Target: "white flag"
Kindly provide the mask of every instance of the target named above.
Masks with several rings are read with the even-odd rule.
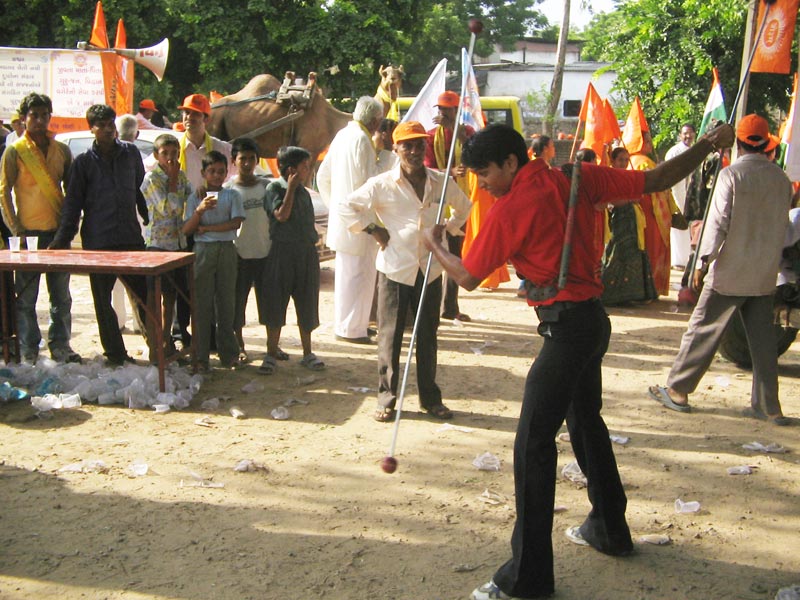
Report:
[[[438,112],[436,105],[438,100],[438,96],[445,91],[447,59],[443,58],[434,69],[423,87],[406,113],[402,120],[403,122],[410,121],[417,121],[421,123],[426,130],[432,129],[435,125],[433,118]]]

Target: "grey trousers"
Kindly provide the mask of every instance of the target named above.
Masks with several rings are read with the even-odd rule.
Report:
[[[195,260],[194,276],[195,280],[195,305],[196,323],[192,323],[192,335],[196,337],[197,359],[207,365],[209,360],[212,319],[216,316],[216,342],[220,362],[228,366],[238,357],[239,346],[233,330],[234,316],[235,291],[237,272],[237,254],[233,241],[215,242],[195,242],[194,246]]]
[[[753,408],[769,415],[782,414],[778,393],[777,348],[773,324],[773,296],[725,296],[705,286],[691,316],[687,329],[682,338],[680,348],[667,380],[667,385],[679,392],[687,394],[694,392],[711,363],[726,327],[738,308],[741,312],[753,366],[753,376],[751,402]]]

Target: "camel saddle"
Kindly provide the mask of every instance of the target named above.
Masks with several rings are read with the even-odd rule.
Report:
[[[290,111],[310,109],[315,94],[317,83],[316,79],[317,77],[317,72],[310,72],[306,83],[295,84],[295,72],[291,71],[286,71],[283,82],[277,93],[275,101],[280,105],[287,107]]]

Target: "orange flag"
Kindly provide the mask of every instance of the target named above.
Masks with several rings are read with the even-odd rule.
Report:
[[[622,136],[617,117],[608,99],[604,99],[603,104],[605,112],[607,132],[607,137],[606,142],[610,142],[616,139],[621,139]]]
[[[134,74],[134,62],[127,58],[120,56],[116,56],[115,60],[116,64],[116,87],[115,110],[118,114],[133,113]],[[126,32],[123,20],[119,19],[117,26],[115,43],[114,48],[127,48],[127,39]]]
[[[99,48],[109,48],[106,23],[102,5],[102,2],[98,1],[96,5],[96,9],[92,29],[91,36],[89,42],[90,44]]]
[[[751,66],[751,72],[760,72],[786,74],[790,73],[791,49],[798,9],[799,0],[777,0],[769,6],[769,10],[762,34],[758,42]],[[764,2],[759,2],[758,24],[760,28],[768,5]]]
[[[649,128],[640,103],[638,95],[632,105],[622,133],[622,140],[625,147],[630,154],[635,154],[641,151],[643,146],[643,141],[642,132],[649,132]]]
[[[584,138],[580,148],[591,148],[599,158],[603,156],[603,148],[608,134],[607,129],[605,108],[602,100],[592,84],[589,83],[585,100],[581,108],[581,116],[585,123]]]

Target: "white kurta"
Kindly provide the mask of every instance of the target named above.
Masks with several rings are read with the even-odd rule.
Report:
[[[690,244],[690,230],[680,230],[672,228],[670,231],[670,241],[671,265],[675,267],[679,267],[683,268],[687,263],[691,251]],[[672,191],[673,197],[681,212],[685,212],[685,205],[687,190],[691,177],[687,177],[680,181],[672,187]],[[677,142],[667,153],[665,159],[669,160],[681,154],[690,148],[682,142]]]
[[[375,287],[376,275],[375,260],[378,246],[372,237],[362,232],[351,232],[341,220],[340,207],[350,193],[362,185],[377,172],[377,159],[373,143],[366,130],[357,122],[353,121],[337,133],[317,173],[317,185],[321,195],[329,210],[326,244],[336,252],[334,271],[334,335],[346,338],[366,338]]]

